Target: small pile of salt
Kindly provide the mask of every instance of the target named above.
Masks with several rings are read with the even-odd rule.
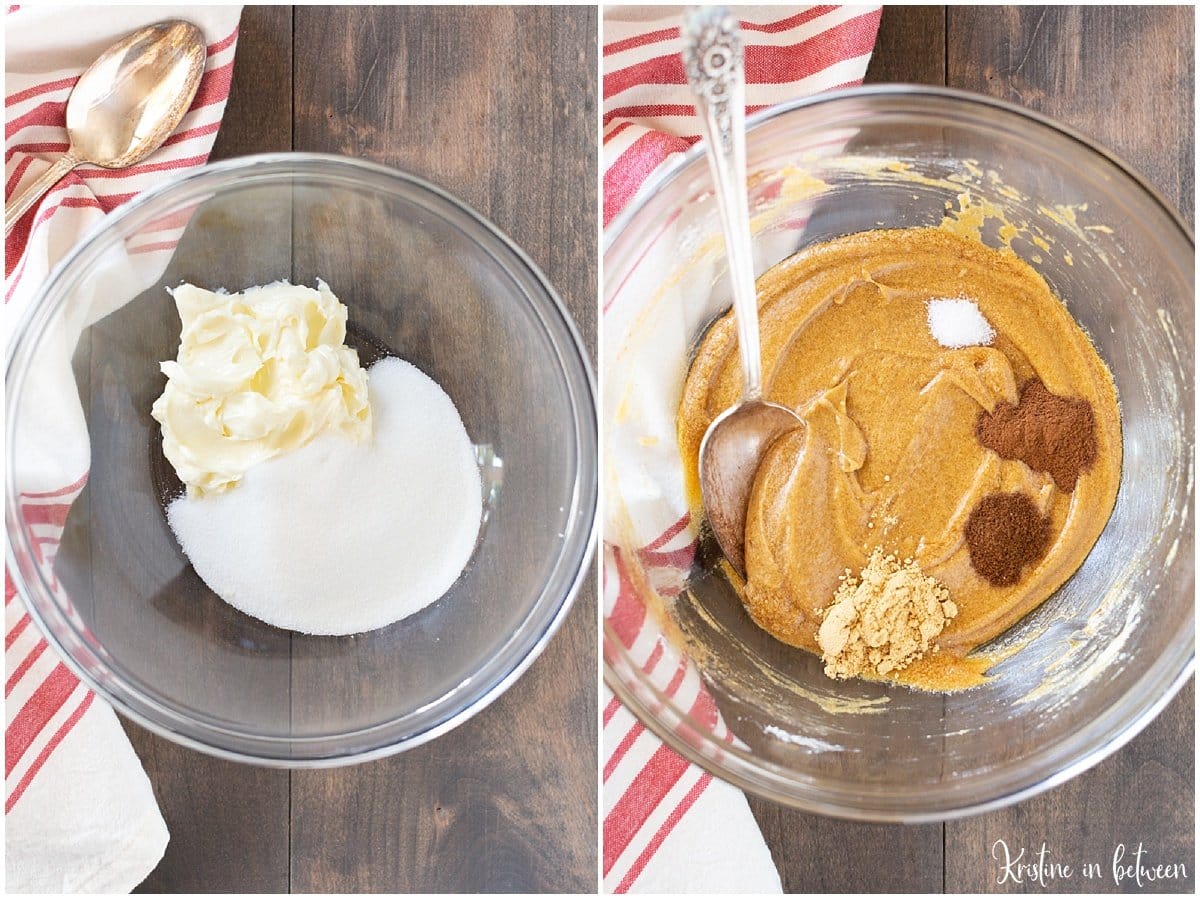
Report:
[[[940,345],[949,348],[990,345],[996,335],[995,330],[982,314],[974,301],[966,298],[934,299],[927,303],[927,318],[929,330]]]

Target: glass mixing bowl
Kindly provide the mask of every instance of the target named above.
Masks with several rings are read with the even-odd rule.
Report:
[[[1122,406],[1125,456],[1117,509],[1081,570],[1039,609],[986,649],[996,660],[986,685],[946,696],[875,683],[827,680],[816,657],[778,642],[754,626],[727,582],[711,572],[712,553],[684,499],[673,421],[690,352],[708,323],[730,306],[723,247],[707,164],[698,146],[649,183],[608,230],[604,259],[603,412],[605,676],[614,691],[644,723],[684,756],[744,789],[805,810],[867,820],[932,821],[1008,804],[1061,782],[1116,750],[1144,727],[1185,682],[1194,662],[1193,445],[1194,245],[1188,228],[1146,181],[1082,136],[1009,104],[951,90],[888,86],[834,92],[765,111],[749,123],[748,156],[756,267],[760,273],[808,244],[864,229],[940,225],[945,217],[980,226],[984,242],[1005,243],[1040,272],[1092,338],[1114,375]]]
[[[442,734],[497,698],[528,667],[558,627],[589,568],[597,499],[595,391],[586,350],[554,290],[522,251],[479,215],[442,191],[403,172],[347,158],[282,153],[213,164],[138,197],[109,216],[58,265],[14,335],[7,366],[6,513],[9,571],[49,641],[89,685],[122,713],[167,737],[220,756],[288,766],[332,765],[394,753]],[[165,383],[158,366],[178,351],[179,320],[167,288],[183,281],[231,291],[280,279],[311,285],[320,276],[349,308],[349,338],[366,364],[385,352],[403,357],[436,380],[453,399],[476,446],[485,493],[484,522],[473,558],[449,592],[432,606],[385,629],[349,637],[314,637],[272,628],[232,608],[210,591],[189,566],[165,520],[161,498],[170,477],[149,408]],[[60,490],[89,472],[81,493]],[[53,517],[64,529],[55,548]]]

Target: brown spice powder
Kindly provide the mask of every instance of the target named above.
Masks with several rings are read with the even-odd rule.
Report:
[[[1016,406],[1006,402],[1000,402],[992,413],[982,412],[977,423],[976,434],[980,443],[1006,459],[1022,460],[1033,470],[1049,473],[1059,490],[1070,493],[1081,473],[1091,467],[1097,455],[1093,409],[1087,400],[1067,398],[1051,393],[1038,378],[1024,383]]]
[[[1032,500],[1023,493],[995,493],[984,497],[973,509],[966,524],[965,533],[972,567],[993,586],[1000,587],[1018,583],[1025,566],[1040,559],[1048,548],[1050,537],[1050,519],[1042,515]]]

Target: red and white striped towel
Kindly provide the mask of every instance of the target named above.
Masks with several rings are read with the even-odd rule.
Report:
[[[606,892],[780,892],[780,879],[742,792],[682,759],[653,735],[606,688],[603,718],[603,879]],[[692,97],[685,80],[678,37],[680,7],[607,7],[604,18],[603,77],[603,214],[606,227],[635,196],[649,176],[699,139]],[[880,18],[880,7],[733,7],[741,23],[745,48],[748,113],[803,95],[862,82],[873,49]],[[687,517],[636,522],[650,539],[628,559],[616,545],[604,546],[603,596],[606,620],[631,663],[641,668],[664,696],[723,741],[732,739],[694,666],[666,647],[632,583],[631,566],[664,598],[677,593],[695,552],[695,531]],[[606,323],[615,312],[627,320],[631,312],[614,308],[604,309]]]
[[[127,892],[143,880],[161,858],[169,838],[147,778],[112,709],[95,698],[48,646],[29,616],[10,575],[6,572],[5,792],[6,888],[8,892]],[[38,7],[9,6],[5,21],[6,197],[14,196],[66,150],[65,104],[78,75],[111,43],[135,29],[166,18],[187,18],[203,29],[209,43],[206,69],[195,102],[166,146],[132,169],[78,168],[57,185],[18,224],[6,241],[4,326],[9,335],[56,262],[107,212],[178,171],[203,164],[211,151],[229,93],[241,7]],[[32,486],[20,498],[44,566],[52,561],[70,506],[87,481],[87,445],[76,440],[76,449],[39,461],[39,471],[18,472],[18,483]],[[181,225],[166,222],[158,241],[142,247],[141,270],[165,266]],[[60,431],[76,421],[78,410],[50,408],[30,424]]]

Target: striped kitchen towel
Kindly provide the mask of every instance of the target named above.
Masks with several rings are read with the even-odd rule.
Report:
[[[11,571],[5,571],[6,656],[5,807],[6,883],[7,892],[127,892],[142,881],[161,859],[169,837],[148,780],[113,711],[77,679],[32,623]],[[167,145],[133,168],[112,171],[87,166],[76,169],[48,192],[6,238],[4,326],[9,336],[57,261],[107,212],[176,172],[203,164],[211,151],[228,97],[241,7],[140,7],[112,6],[58,8],[38,6],[8,6],[5,21],[6,197],[12,197],[52,164],[53,158],[67,149],[64,106],[77,77],[107,46],[131,31],[166,18],[188,18],[201,28],[209,42],[206,70],[195,101]],[[40,460],[38,472],[19,472],[20,508],[33,533],[34,552],[49,571],[70,506],[87,481],[87,447],[59,458]],[[141,247],[143,269],[165,264],[184,223],[166,222],[151,242]],[[71,410],[47,409],[40,425],[58,429]]]
[[[603,716],[603,825],[602,870],[605,892],[780,892],[780,879],[743,793],[680,757],[651,733],[606,688]],[[603,20],[603,220],[606,227],[637,195],[648,177],[699,140],[699,129],[680,57],[679,7],[607,7]],[[638,577],[663,598],[679,592],[695,552],[695,530],[689,518],[672,514],[635,522],[646,543],[634,552],[606,542],[603,549],[603,598],[607,633],[628,663],[641,669],[656,689],[696,724],[722,741],[734,741],[695,668],[664,642],[634,583]],[[874,47],[881,7],[732,7],[741,24],[745,46],[746,100],[748,113],[808,94],[861,83]],[[613,318],[632,319],[630,310],[605,308],[603,325]]]

